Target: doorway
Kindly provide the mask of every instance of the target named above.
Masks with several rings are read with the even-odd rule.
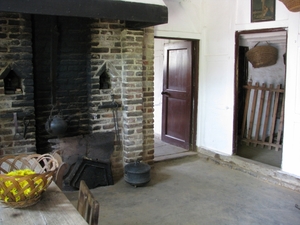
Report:
[[[277,29],[270,29],[250,31],[242,31],[236,33],[236,65],[235,88],[235,116],[233,150],[236,155],[276,167],[281,167],[283,138],[284,108],[285,72],[285,60],[287,40],[287,31],[282,28]],[[246,53],[256,46],[270,46],[275,47],[278,51],[278,56],[275,64],[261,67],[255,67],[247,58]]]
[[[168,146],[168,154],[176,154],[193,150],[195,146],[195,136],[196,124],[198,85],[198,68],[199,40],[184,40],[155,37],[154,48],[154,129],[156,143],[155,152],[155,157],[164,153],[160,152],[163,146]],[[183,73],[178,71],[184,71],[184,77],[179,77]],[[170,82],[169,78],[176,78]],[[186,104],[185,100],[191,101]],[[184,129],[184,133],[180,132]],[[172,69],[170,66],[172,63]]]

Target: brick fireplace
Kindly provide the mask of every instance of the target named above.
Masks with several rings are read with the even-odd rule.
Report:
[[[149,164],[153,163],[154,153],[153,112],[153,87],[154,73],[153,66],[154,36],[153,27],[148,27],[136,29],[129,29],[123,20],[49,15],[37,15],[24,13],[0,12],[0,156],[8,154],[33,153],[46,153],[60,148],[56,146],[60,139],[109,132],[114,132],[113,151],[111,157],[111,167],[114,178],[122,176],[124,164],[139,159]],[[45,124],[51,113],[55,115],[59,114],[67,121],[68,127],[63,137],[52,136],[45,130]],[[109,105],[117,103],[116,111]]]

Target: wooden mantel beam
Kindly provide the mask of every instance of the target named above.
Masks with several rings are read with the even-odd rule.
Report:
[[[0,0],[0,10],[6,12],[11,12],[33,14],[38,14],[60,16],[86,17],[91,18],[114,19],[126,21],[127,28],[142,28],[167,23],[168,21],[168,10],[165,4],[153,4],[146,1],[138,0],[140,1],[118,0],[25,0]]]

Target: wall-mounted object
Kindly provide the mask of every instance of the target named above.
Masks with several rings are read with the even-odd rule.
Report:
[[[246,56],[248,60],[252,65],[255,68],[270,66],[276,64],[278,57],[278,49],[272,46],[267,43],[267,45],[258,46],[259,42],[255,45],[255,46],[246,53]]]
[[[22,94],[21,80],[20,75],[21,73],[17,70],[15,65],[11,64],[10,64],[3,68],[0,68],[0,79],[3,79],[4,85],[4,93],[8,95],[11,94]]]
[[[263,0],[265,1],[259,0],[251,0],[251,22],[257,22],[270,21],[274,21],[275,19],[275,0]]]
[[[294,12],[300,12],[300,0],[278,0],[280,1],[284,4],[289,11]]]

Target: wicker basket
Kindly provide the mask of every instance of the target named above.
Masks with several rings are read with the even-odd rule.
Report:
[[[276,64],[278,57],[278,52],[277,48],[274,47],[269,45],[260,46],[256,46],[258,45],[258,43],[253,47],[255,48],[250,49],[246,54],[246,56],[248,60],[252,65],[255,68],[270,66]]]
[[[300,0],[278,0],[280,1],[284,4],[289,11],[294,12],[299,12],[300,10]]]
[[[12,155],[8,155],[0,158],[0,194],[1,202],[13,208],[22,208],[30,206],[36,204],[40,200],[41,194],[45,191],[52,181],[53,177],[57,170],[58,166],[58,162],[52,155],[48,154],[41,155],[39,154],[26,155],[22,154],[17,156]],[[6,173],[17,170],[24,170],[29,169],[35,172],[35,174],[26,175],[22,176],[10,176]]]

